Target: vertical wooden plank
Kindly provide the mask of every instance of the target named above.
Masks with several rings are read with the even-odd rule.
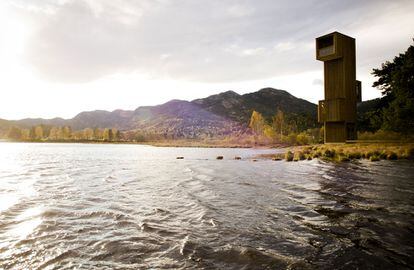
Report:
[[[344,142],[348,139],[356,139],[355,123],[357,117],[356,113],[357,95],[355,88],[356,82],[356,62],[355,39],[337,32],[335,32],[316,39],[316,58],[324,62],[324,74],[325,80],[324,85],[325,99],[323,103],[325,106],[323,115],[321,109],[319,120],[324,121],[325,129],[325,142]],[[335,50],[332,54],[330,47],[333,41]]]

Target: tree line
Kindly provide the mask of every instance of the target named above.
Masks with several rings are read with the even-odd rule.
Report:
[[[121,131],[115,128],[87,128],[80,130],[74,130],[69,126],[53,126],[41,124],[42,125],[33,126],[29,128],[22,128],[18,126],[12,126],[6,131],[2,135],[0,131],[0,138],[16,141],[29,141],[62,142],[139,142],[144,142],[159,141],[179,139],[185,139],[185,136],[177,137],[167,133],[142,130],[135,130]]]
[[[250,118],[249,127],[252,131],[255,137],[256,142],[264,144],[274,143],[297,144],[303,145],[304,144],[323,142],[323,128],[312,128],[304,130],[303,125],[300,118],[294,117],[287,117],[283,111],[277,110],[276,114],[268,121],[264,118],[262,114],[254,110]]]
[[[86,128],[82,130],[73,131],[70,126],[56,126],[42,125],[38,125],[27,128],[21,128],[16,126],[12,126],[6,134],[6,138],[11,140],[22,141],[92,141],[115,142],[121,140],[121,134],[119,130],[114,128],[107,128],[103,129],[99,128]]]

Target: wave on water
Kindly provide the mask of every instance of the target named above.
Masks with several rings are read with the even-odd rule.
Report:
[[[410,269],[414,263],[414,167],[410,161],[384,161],[373,163],[362,161],[340,164],[328,163],[316,160],[293,163],[263,160],[253,163],[247,159],[262,150],[242,149],[195,149],[138,147],[134,146],[111,147],[86,145],[80,148],[69,144],[30,144],[13,154],[13,148],[7,147],[7,155],[0,151],[0,269],[56,269],[60,268],[101,269],[386,269]],[[220,155],[227,157],[242,156],[242,160],[215,160]],[[185,160],[177,160],[175,156],[185,156]]]

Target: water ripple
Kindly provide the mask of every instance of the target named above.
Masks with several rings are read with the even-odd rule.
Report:
[[[142,147],[133,145],[24,144],[0,143],[0,265],[1,269],[278,269],[409,269],[414,264],[414,168],[412,162],[383,161],[375,163],[361,161],[342,164],[333,164],[315,160],[292,163],[261,160],[252,164],[247,159],[261,151],[248,149],[207,149]],[[219,155],[226,157],[242,156],[242,160],[225,159],[219,161],[214,158]],[[176,156],[185,156],[185,160],[176,160]]]

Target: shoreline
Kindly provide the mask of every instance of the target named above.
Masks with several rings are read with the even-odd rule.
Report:
[[[4,140],[0,140],[0,142],[13,143],[46,143],[52,144],[56,143],[71,144],[69,143],[78,144],[114,144],[137,145],[143,145],[157,147],[169,147],[174,148],[185,147],[192,148],[240,148],[271,149],[281,149],[286,148],[291,146],[283,144],[266,145],[262,144],[253,145],[247,144],[227,143],[223,143],[219,141],[215,141],[205,142],[186,140],[166,141],[139,142],[115,141],[71,141],[67,140],[63,141],[43,141],[39,140],[33,141],[24,141]]]
[[[414,160],[414,143],[410,142],[384,142],[380,143],[358,142],[359,143],[341,144],[321,144],[313,145],[288,147],[284,153],[264,154],[257,156],[266,159],[271,159],[275,161],[280,161],[284,160],[288,162],[295,161],[318,159],[330,162],[347,162],[364,159],[374,162],[382,160]]]
[[[285,160],[286,162],[319,159],[330,162],[349,162],[355,160],[367,159],[371,161],[388,160],[414,160],[414,142],[394,141],[386,141],[380,142],[366,141],[354,142],[339,144],[319,144],[296,146],[282,144],[266,145],[261,144],[257,145],[248,145],[228,143],[223,143],[219,141],[203,141],[205,142],[186,140],[166,141],[144,142],[133,142],[119,141],[115,142],[95,141],[22,141],[0,140],[0,142],[29,143],[52,143],[97,144],[114,144],[137,145],[158,147],[183,148],[230,148],[253,149],[285,150],[282,152],[267,154],[261,154],[254,157],[261,159],[270,159],[276,161],[280,161]]]

